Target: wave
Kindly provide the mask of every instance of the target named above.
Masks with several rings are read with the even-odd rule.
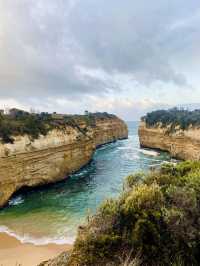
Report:
[[[168,164],[177,165],[178,161],[179,160],[175,161],[177,160],[171,160],[169,161],[162,161],[162,164]]]
[[[173,160],[168,161],[164,160],[165,161],[160,161],[160,163],[150,164],[149,167],[153,167],[160,166],[164,164],[171,164],[169,165],[173,164],[171,165],[177,165],[178,161],[173,159]]]
[[[138,159],[136,160],[140,159],[140,156],[136,154],[124,154],[123,153],[122,158],[128,160],[133,160]]]
[[[126,147],[119,147],[116,149],[121,150],[128,150],[132,148],[128,146],[126,146],[128,147],[124,146]]]
[[[163,160],[155,157],[157,157],[156,155],[154,158],[150,157],[141,158],[145,161],[154,162],[162,162]]]
[[[15,206],[20,204],[24,202],[24,199],[20,196],[16,196],[18,197],[15,197],[11,199],[10,199],[8,204],[11,206]]]
[[[158,163],[156,164],[150,164],[149,167],[151,168],[158,167],[162,165],[162,163]]]
[[[116,143],[114,142],[109,142],[111,143],[107,143],[100,145],[96,151],[96,152],[100,151],[105,150],[110,147],[114,146]]]
[[[139,149],[134,147],[134,143],[127,143],[127,145],[125,146],[120,146],[115,149],[119,150],[141,150]]]
[[[35,238],[27,234],[26,234],[22,236],[17,234],[5,226],[0,226],[0,233],[5,233],[10,236],[15,238],[24,244],[32,244],[37,246],[41,246],[49,244],[58,244],[56,245],[70,244],[70,245],[74,244],[75,240],[75,235],[74,237],[60,238],[51,238],[49,237]]]
[[[160,155],[160,153],[156,151],[143,149],[139,149],[139,152],[143,153],[143,154],[156,157]]]

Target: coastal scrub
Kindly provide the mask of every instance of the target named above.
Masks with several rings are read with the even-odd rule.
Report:
[[[81,266],[122,265],[122,261],[140,261],[141,265],[155,266],[158,265],[197,265],[200,258],[200,237],[199,233],[200,219],[200,162],[191,162],[187,161],[176,165],[168,164],[163,165],[160,170],[153,170],[147,174],[141,173],[129,176],[125,182],[124,189],[121,195],[118,199],[107,200],[99,209],[95,216],[90,218],[87,226],[81,227],[71,255],[65,265],[69,266]]]

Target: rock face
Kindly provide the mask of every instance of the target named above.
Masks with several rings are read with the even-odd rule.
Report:
[[[191,127],[186,130],[180,130],[178,127],[174,132],[170,132],[168,127],[164,128],[159,125],[152,127],[148,127],[144,121],[141,121],[139,128],[139,138],[141,146],[144,147],[158,149],[169,152],[172,156],[179,159],[188,160],[200,160],[200,128]]]
[[[98,146],[104,144],[120,139],[128,138],[128,132],[126,124],[120,119],[115,116],[102,118],[95,117],[95,122],[93,126],[87,126],[85,121],[81,121],[77,127],[66,125],[61,128],[51,130],[46,136],[41,136],[37,139],[31,140],[29,136],[14,136],[14,144],[0,144],[0,207],[4,206],[15,191],[25,187],[31,187],[51,183],[65,179],[70,174],[78,170],[85,165],[92,159],[93,153]]]

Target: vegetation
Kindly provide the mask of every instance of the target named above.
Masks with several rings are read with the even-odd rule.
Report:
[[[17,135],[21,135],[28,134],[32,139],[38,138],[39,134],[46,135],[49,129],[51,129],[51,125],[50,123],[52,120],[50,116],[48,114],[44,115],[45,114],[38,115],[26,113],[24,113],[20,115],[17,115],[14,117],[7,115],[1,115],[0,118],[0,137],[4,143],[12,143],[13,141],[13,136]]]
[[[148,114],[142,118],[147,124],[147,125],[151,127],[160,124],[164,127],[170,125],[170,131],[174,130],[177,126],[181,129],[183,130],[187,129],[190,125],[193,126],[200,126],[200,110],[188,111],[188,110],[173,108],[174,109],[164,110],[160,110],[154,111]]]
[[[96,215],[90,218],[87,225],[80,228],[78,237],[75,243],[74,248],[70,256],[66,265],[75,266],[91,266],[112,265],[116,266],[127,265],[165,266],[172,265],[199,265],[200,257],[200,236],[199,232],[200,222],[200,162],[184,162],[175,166],[170,164],[163,165],[161,169],[152,171],[147,174],[141,173],[129,176],[126,180],[123,191],[119,199],[108,200],[101,206]]]
[[[86,115],[57,115],[56,113],[52,114],[47,113],[43,112],[38,114],[34,114],[30,113],[20,110],[16,109],[12,109],[11,113],[6,115],[4,114],[0,114],[0,138],[3,143],[13,143],[13,136],[19,135],[23,135],[27,134],[33,139],[37,138],[41,135],[46,135],[51,129],[60,127],[65,126],[69,126],[75,128],[80,131],[85,136],[89,127],[95,127],[96,123],[96,119],[104,119],[116,117],[106,113],[89,113]],[[79,126],[84,123],[85,127],[81,127]]]

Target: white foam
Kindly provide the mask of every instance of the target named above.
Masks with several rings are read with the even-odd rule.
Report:
[[[24,199],[20,196],[18,196],[9,200],[9,205],[12,206],[18,205],[24,202]]]
[[[175,165],[173,166],[177,165],[178,161],[177,162],[175,161],[170,160],[172,161],[162,161],[162,164],[164,164]]]
[[[143,154],[156,157],[157,156],[159,156],[159,152],[151,150],[141,149],[139,149],[139,152],[143,153]]]
[[[156,162],[161,162],[163,161],[159,159],[155,159],[155,156],[154,158],[150,157],[152,158],[146,157],[142,159],[145,161]]]
[[[8,235],[13,237],[20,241],[22,243],[35,244],[33,245],[40,246],[50,244],[55,244],[59,245],[68,244],[73,244],[75,240],[75,235],[74,237],[62,238],[50,238],[46,237],[40,238],[35,238],[27,234],[25,234],[22,236],[17,234],[8,228],[9,227],[4,226],[0,226],[0,233],[4,233],[8,234]]]
[[[160,166],[162,163],[156,163],[158,164],[152,164],[148,166],[150,167],[154,167],[152,168]]]
[[[128,150],[132,147],[127,147],[129,146],[125,147],[120,147],[116,148],[119,150]]]

